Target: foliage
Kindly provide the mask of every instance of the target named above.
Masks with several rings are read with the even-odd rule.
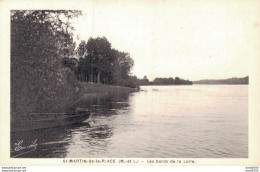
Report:
[[[17,10],[15,11],[11,11],[11,94],[12,114],[36,112],[59,111],[61,107],[65,107],[64,104],[68,103],[71,95],[75,93],[75,86],[73,80],[74,74],[62,65],[62,58],[68,57],[73,53],[75,46],[72,37],[72,28],[70,25],[70,19],[79,15],[80,15],[80,11],[51,10],[45,10],[41,11],[37,10]],[[52,105],[56,103],[56,107]]]
[[[111,84],[125,86],[129,86],[130,72],[134,64],[134,62],[131,58],[129,53],[122,52],[115,49],[111,48],[111,43],[104,37],[98,37],[96,38],[90,38],[87,43],[83,40],[79,45],[77,51],[80,57],[79,61],[77,77],[78,77],[80,81],[94,82],[106,84]]]
[[[138,81],[140,85],[150,85],[150,83],[147,77],[148,76],[144,76],[144,78],[143,79],[139,79],[139,81]]]

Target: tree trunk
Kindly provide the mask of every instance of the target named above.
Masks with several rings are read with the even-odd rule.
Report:
[[[97,77],[97,83],[100,83],[100,77],[101,71],[99,71]]]
[[[93,79],[93,64],[91,64],[91,79],[90,77],[92,83],[93,81],[94,83]]]

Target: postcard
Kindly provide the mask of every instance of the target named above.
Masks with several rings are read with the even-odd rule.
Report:
[[[166,166],[232,166],[259,166],[260,158],[259,110],[260,94],[259,72],[260,60],[260,37],[259,23],[260,15],[259,0],[229,0],[223,1],[189,0],[185,1],[175,0],[139,0],[35,1],[14,1],[0,1],[1,73],[0,130],[1,134],[0,143],[0,165],[7,166],[51,165],[76,166],[108,165],[113,166],[149,166],[153,165]]]

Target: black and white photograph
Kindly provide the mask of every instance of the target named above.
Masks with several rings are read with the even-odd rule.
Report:
[[[9,134],[10,140],[5,143],[9,145],[10,159],[20,159],[81,158],[134,158],[147,159],[160,158],[168,163],[167,159],[188,158],[192,164],[197,158],[214,159],[250,159],[249,149],[250,143],[249,131],[250,111],[249,98],[251,83],[250,71],[252,59],[259,56],[257,37],[259,33],[259,8],[253,8],[256,1],[231,0],[223,1],[207,1],[147,0],[143,1],[89,0],[75,7],[67,8],[18,8],[9,10],[10,20],[10,103],[10,114],[0,113],[11,118],[7,122],[10,127]],[[155,163],[154,159],[149,161],[145,163]]]

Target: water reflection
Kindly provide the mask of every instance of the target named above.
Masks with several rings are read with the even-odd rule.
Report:
[[[72,132],[78,128],[83,127],[81,126],[90,127],[89,123],[84,123],[79,125],[77,124],[66,126],[52,128],[46,129],[35,130],[24,132],[19,132],[11,133],[11,157],[22,157],[27,158],[32,157],[36,158],[39,157],[63,157],[67,154],[66,148],[70,143],[72,136]],[[29,152],[27,152],[31,149],[28,149],[20,151],[15,151],[15,148],[18,146],[14,143],[18,143],[23,140],[22,147],[32,144],[30,143],[36,140],[37,140],[37,148],[35,151]],[[20,156],[18,155],[23,154]]]
[[[129,94],[121,94],[118,93],[113,95],[104,94],[106,95],[99,94],[101,95],[93,94],[86,94],[82,97],[81,101],[78,102],[76,106],[79,107],[86,107],[93,112],[89,120],[91,127],[83,132],[76,134],[78,135],[73,135],[72,140],[73,144],[70,145],[67,150],[68,152],[66,157],[80,157],[84,158],[89,157],[103,157],[107,155],[111,148],[111,143],[114,137],[114,135],[117,131],[116,125],[113,125],[119,114],[123,115],[122,111],[128,111],[129,107]]]
[[[81,124],[76,124],[47,129],[35,130],[24,132],[19,132],[11,133],[11,157],[16,158],[32,158],[73,157],[75,156],[78,157],[78,151],[88,147],[92,147],[93,148],[86,153],[90,155],[92,154],[95,155],[97,150],[101,149],[106,150],[106,146],[107,142],[104,140],[108,140],[113,134],[113,128],[110,126],[99,121],[98,120],[103,117],[106,118],[118,114],[118,110],[129,107],[128,98],[129,98],[128,94],[116,94],[112,95],[104,94],[85,94],[69,109],[72,110],[78,107],[83,108],[88,108],[91,112],[91,118]],[[37,141],[37,150],[28,149],[16,151],[17,145],[20,142],[23,147],[32,145],[30,144],[35,141]],[[91,124],[87,121],[92,121]],[[84,143],[84,146],[81,144]]]
[[[96,139],[106,139],[112,136],[112,129],[108,127],[110,126],[106,125],[102,125],[104,126],[99,126],[91,129],[91,131],[89,135],[91,138]]]

